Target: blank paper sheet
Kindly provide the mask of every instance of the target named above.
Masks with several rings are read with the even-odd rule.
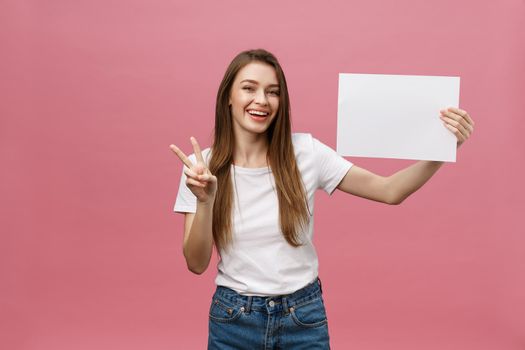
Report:
[[[444,76],[391,75],[375,74],[354,74],[340,73],[339,78],[337,137],[337,150],[340,155],[351,156],[444,161],[455,162],[457,137],[443,125],[443,121],[439,117],[441,109],[459,106],[459,96],[460,78]]]

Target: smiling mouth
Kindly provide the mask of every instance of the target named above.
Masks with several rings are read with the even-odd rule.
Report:
[[[258,122],[265,121],[269,114],[268,112],[255,110],[247,110],[247,112],[253,120],[257,121]]]
[[[264,117],[269,115],[269,112],[259,110],[249,109],[246,111],[251,115],[253,116]]]

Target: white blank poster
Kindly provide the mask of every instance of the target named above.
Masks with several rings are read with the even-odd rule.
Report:
[[[337,152],[344,156],[353,156],[442,161],[456,162],[456,136],[443,125],[443,121],[439,117],[441,109],[459,106],[459,95],[460,77],[365,74],[351,74],[339,73],[337,141]]]

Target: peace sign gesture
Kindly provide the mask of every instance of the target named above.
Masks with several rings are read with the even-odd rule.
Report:
[[[200,147],[197,141],[194,137],[190,137],[190,140],[193,146],[194,152],[197,161],[194,165],[187,156],[176,146],[172,144],[170,145],[170,149],[176,154],[186,167],[184,169],[184,173],[187,177],[186,184],[187,186],[197,198],[199,202],[210,204],[213,204],[215,198],[217,187],[217,178],[208,169],[204,161]]]

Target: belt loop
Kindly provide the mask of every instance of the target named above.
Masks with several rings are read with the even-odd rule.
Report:
[[[320,279],[318,276],[318,282],[321,293],[322,295],[322,284]]]
[[[245,312],[248,313],[250,312],[251,308],[252,300],[252,296],[248,296],[247,302],[246,304],[246,308]]]
[[[288,306],[287,297],[283,297],[282,299],[283,309],[286,315],[287,314],[290,312]]]

